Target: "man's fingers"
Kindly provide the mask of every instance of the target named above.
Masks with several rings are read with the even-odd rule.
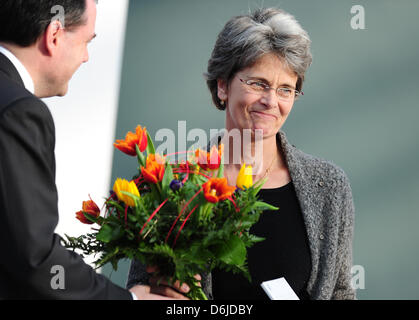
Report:
[[[169,298],[185,300],[189,300],[189,299],[180,293],[170,287],[166,286],[151,286],[151,293],[153,294],[165,296]]]
[[[175,298],[169,297],[161,295],[151,293],[147,296],[147,300],[178,300]],[[182,300],[184,300],[183,297]]]

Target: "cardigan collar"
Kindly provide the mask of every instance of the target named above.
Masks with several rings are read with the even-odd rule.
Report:
[[[309,173],[307,166],[308,165],[307,158],[308,156],[289,143],[284,132],[279,131],[277,135],[278,146],[282,148],[287,166],[289,171],[300,206],[305,224],[311,255],[312,268],[310,278],[307,285],[307,290],[310,292],[317,277],[317,273],[319,260],[319,249],[316,245],[320,237],[321,240],[323,236],[320,231],[319,223],[321,220],[316,218],[317,213],[313,212],[313,203],[316,199],[316,194],[313,187],[307,188],[312,182],[312,178]],[[307,192],[307,190],[312,190],[311,192]]]

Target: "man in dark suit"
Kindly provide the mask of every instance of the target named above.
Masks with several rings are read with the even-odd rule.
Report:
[[[128,291],[115,285],[84,263],[80,256],[60,246],[59,236],[54,233],[58,221],[57,192],[55,182],[55,159],[54,155],[55,135],[53,119],[47,107],[39,98],[66,95],[69,80],[81,64],[88,61],[87,45],[95,36],[96,4],[94,0],[1,0],[0,7],[0,299],[148,299],[185,298],[179,292],[167,287],[156,294],[151,294],[149,286],[135,286]],[[64,272],[64,285],[57,288],[53,280],[56,271]],[[60,5],[65,15],[53,20],[52,8]]]

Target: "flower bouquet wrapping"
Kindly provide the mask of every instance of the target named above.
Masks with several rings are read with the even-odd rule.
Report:
[[[252,167],[243,165],[237,180],[237,186],[229,186],[223,174],[222,152],[223,146],[213,146],[209,153],[198,148],[186,161],[178,163],[170,163],[166,156],[156,155],[153,143],[145,128],[138,126],[135,133],[129,132],[124,140],[116,140],[115,147],[128,155],[136,157],[139,165],[137,174],[130,181],[118,178],[115,182],[109,198],[105,200],[103,217],[98,206],[91,200],[83,202],[83,209],[75,214],[82,223],[97,224],[99,228],[92,228],[93,232],[77,237],[65,236],[64,245],[69,248],[82,250],[82,255],[99,254],[99,258],[93,263],[98,267],[110,262],[116,271],[120,259],[139,259],[142,263],[158,267],[158,275],[172,283],[176,280],[188,284],[191,289],[187,296],[193,299],[207,299],[201,287],[197,285],[194,275],[210,272],[215,267],[236,273],[241,272],[251,281],[246,263],[247,249],[255,243],[264,240],[249,233],[250,227],[257,222],[263,210],[275,210],[276,208],[258,200],[257,195],[265,180],[252,184]]]

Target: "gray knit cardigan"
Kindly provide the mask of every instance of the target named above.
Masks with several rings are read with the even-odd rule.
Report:
[[[342,169],[330,162],[304,153],[288,142],[284,132],[279,131],[277,135],[278,144],[282,149],[303,215],[308,237],[311,256],[312,268],[307,287],[307,291],[311,299],[319,300],[336,299],[355,299],[355,292],[351,286],[352,248],[354,221],[354,207],[351,188],[348,178]],[[126,288],[130,288],[136,284],[148,284],[148,276],[143,265],[138,261],[134,260],[131,264]],[[209,299],[213,299],[212,290],[211,273],[202,275],[202,286]],[[218,142],[221,140],[221,136],[217,136]]]

